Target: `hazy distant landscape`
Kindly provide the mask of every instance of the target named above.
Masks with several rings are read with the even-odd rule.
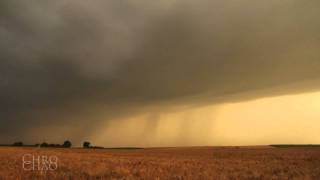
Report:
[[[91,149],[69,148],[46,148],[24,147],[0,147],[0,162],[3,164],[0,167],[0,179],[269,179],[316,179],[320,177],[320,149],[307,147],[299,148],[276,148],[268,146],[259,146],[255,147],[198,147],[164,148],[126,149]],[[22,156],[26,154],[54,156],[58,157],[58,168],[53,171],[26,171],[22,169]]]

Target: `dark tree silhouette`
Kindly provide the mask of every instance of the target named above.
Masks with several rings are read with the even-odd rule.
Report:
[[[83,148],[90,148],[90,142],[85,141],[83,144]]]
[[[66,140],[63,144],[62,146],[66,148],[70,148],[72,145],[72,143],[68,140]]]
[[[23,142],[17,142],[13,143],[13,146],[23,146],[24,145]]]
[[[39,146],[42,147],[48,147],[48,143],[44,142]]]

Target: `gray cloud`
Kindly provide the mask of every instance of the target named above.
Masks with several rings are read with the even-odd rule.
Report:
[[[240,94],[237,100],[289,93],[293,92],[290,84],[296,84],[294,92],[304,92],[320,88],[315,84],[305,86],[304,81],[317,81],[320,77],[320,54],[318,50],[320,45],[320,28],[318,7],[320,3],[314,0],[306,2],[285,0],[281,2],[274,0],[264,2],[242,1],[172,1],[150,2],[142,0],[133,2],[129,1],[46,1],[5,1],[0,2],[0,83],[1,131],[3,139],[9,137],[16,139],[27,135],[31,128],[46,126],[61,126],[70,127],[70,138],[81,139],[78,134],[87,135],[80,131],[86,127],[96,128],[100,122],[114,116],[130,114],[133,107],[139,113],[144,106],[175,102],[187,104],[202,104],[233,100],[234,94]],[[95,110],[108,112],[109,116],[102,118],[95,115]],[[271,92],[262,90],[276,87],[277,91]],[[75,123],[78,129],[71,131]]]

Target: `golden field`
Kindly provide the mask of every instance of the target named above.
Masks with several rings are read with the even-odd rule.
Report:
[[[15,147],[0,147],[0,179],[97,179],[203,179],[298,179],[320,179],[320,148],[282,148],[264,147],[200,147],[178,148],[157,148],[135,149],[81,149],[75,148],[67,149]],[[29,171],[22,169],[22,158],[25,154],[29,154],[43,156],[54,156],[58,157],[58,168],[53,171],[39,171],[37,170]]]

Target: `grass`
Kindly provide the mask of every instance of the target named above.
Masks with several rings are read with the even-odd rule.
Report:
[[[200,147],[178,148],[157,148],[135,149],[65,149],[21,147],[0,147],[0,179],[89,179],[258,179],[319,179],[320,175],[320,149],[307,147],[301,148],[275,148],[267,147]],[[22,169],[22,158],[23,154],[44,155],[50,156],[54,155],[59,158],[58,169],[54,171],[26,171]]]

